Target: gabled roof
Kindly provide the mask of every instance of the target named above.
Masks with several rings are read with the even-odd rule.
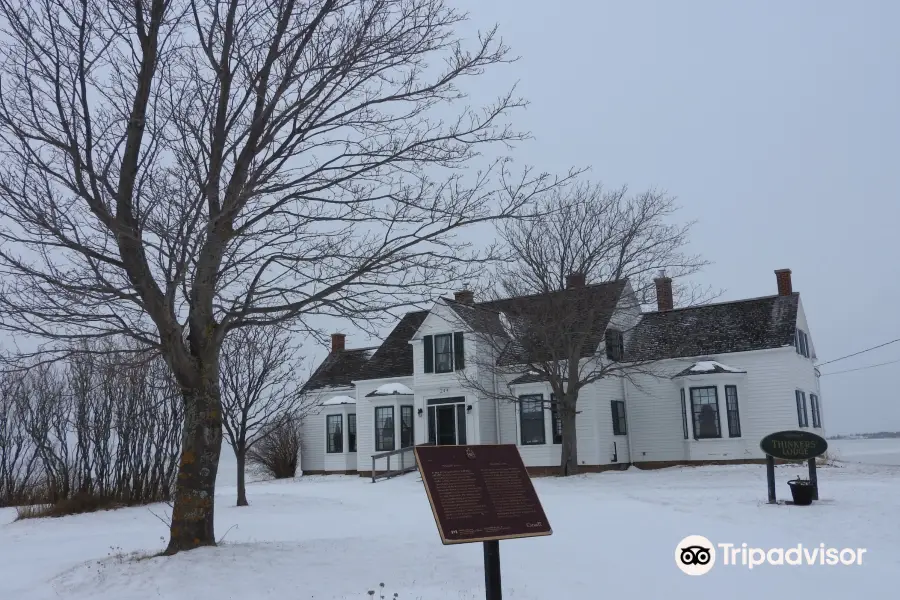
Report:
[[[414,311],[406,314],[394,328],[361,371],[353,378],[358,380],[408,376],[413,375],[413,347],[408,343],[428,315],[428,311]]]
[[[330,352],[326,358],[303,387],[302,391],[306,392],[326,387],[342,387],[351,386],[353,381],[373,355],[374,347],[369,348],[349,349]]]
[[[644,314],[633,332],[625,353],[625,362],[638,362],[680,357],[691,357],[776,348],[793,345],[798,308],[799,294],[794,293],[788,296],[772,296]]]

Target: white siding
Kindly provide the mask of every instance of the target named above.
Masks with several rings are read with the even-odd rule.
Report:
[[[335,465],[335,455],[330,455],[327,462],[331,467],[326,467],[326,435],[325,412],[339,412],[334,409],[341,409],[341,406],[321,406],[322,402],[337,395],[345,395],[354,396],[355,392],[352,387],[334,387],[315,391],[310,410],[303,418],[301,424],[301,447],[300,470],[304,472],[329,470],[346,470],[353,467],[347,467],[347,459],[343,458],[339,469]],[[343,423],[346,439],[346,416]]]
[[[759,439],[770,433],[781,430],[796,429],[798,424],[794,389],[815,390],[815,380],[811,361],[795,353],[793,346],[779,349],[727,354],[705,357],[747,371],[746,375],[715,375],[670,379],[671,375],[684,369],[697,360],[683,359],[662,361],[654,366],[659,376],[634,375],[634,383],[626,383],[627,394],[626,405],[630,421],[629,427],[633,462],[654,461],[759,459],[765,457],[759,449]],[[689,428],[692,427],[689,386],[717,385],[722,439],[684,440],[683,435],[679,386],[684,386]],[[724,389],[725,384],[737,384],[741,432],[741,438],[729,438]]]
[[[357,411],[357,467],[359,471],[370,471],[372,467],[372,455],[378,453],[375,449],[375,418],[374,414],[376,406],[394,406],[394,421],[395,449],[400,449],[400,405],[414,405],[413,416],[414,439],[418,440],[419,431],[424,425],[424,421],[417,413],[414,396],[403,395],[369,398],[365,397],[380,386],[389,383],[398,383],[411,387],[413,383],[411,376],[398,378],[360,381],[356,383]],[[383,470],[386,466],[386,459],[380,459],[376,464],[376,470]],[[391,462],[393,467],[398,459],[394,457]]]

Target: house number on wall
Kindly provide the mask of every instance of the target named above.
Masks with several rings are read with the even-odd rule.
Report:
[[[444,393],[449,393],[450,389],[449,387],[443,387],[439,388],[439,393],[443,394]]]

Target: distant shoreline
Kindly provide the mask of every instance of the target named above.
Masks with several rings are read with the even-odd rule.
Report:
[[[877,432],[873,433],[863,433],[827,436],[829,440],[844,440],[867,439],[900,439],[900,432]]]

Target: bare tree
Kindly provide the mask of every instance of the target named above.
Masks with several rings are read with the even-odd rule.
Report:
[[[662,271],[683,277],[699,271],[707,262],[685,251],[691,224],[672,224],[667,221],[677,212],[673,199],[654,190],[630,197],[624,188],[605,193],[600,185],[582,184],[554,191],[535,207],[531,218],[505,224],[500,230],[512,256],[499,270],[494,291],[499,299],[471,309],[478,328],[480,345],[487,350],[478,354],[476,376],[465,376],[464,383],[484,397],[519,403],[512,389],[512,382],[526,380],[547,382],[553,395],[539,407],[554,412],[554,435],[561,435],[561,475],[578,473],[576,419],[580,391],[601,379],[628,377],[637,372],[654,372],[648,362],[625,362],[624,348],[638,322],[642,304],[655,297],[654,275]],[[709,299],[712,293],[694,287],[680,286],[680,302],[692,304]]]
[[[237,465],[237,506],[247,506],[245,472],[247,453],[282,421],[295,419],[301,415],[301,401],[300,386],[297,377],[300,361],[288,331],[275,327],[265,328],[243,328],[236,331],[226,339],[221,352],[221,386],[225,434],[235,454]]]
[[[51,340],[126,335],[164,356],[184,396],[184,436],[167,554],[214,543],[214,492],[222,435],[219,357],[226,335],[240,328],[280,323],[314,330],[309,316],[333,315],[372,329],[385,310],[414,302],[473,274],[493,252],[471,245],[454,235],[468,226],[517,216],[533,197],[557,184],[544,174],[513,173],[506,157],[478,164],[481,156],[498,156],[525,135],[510,128],[508,114],[525,103],[510,92],[481,108],[466,105],[466,83],[512,58],[494,28],[467,43],[454,32],[466,18],[440,0],[288,0],[253,2],[238,0],[0,0],[3,40],[0,46],[0,239],[0,325],[10,331]]]

